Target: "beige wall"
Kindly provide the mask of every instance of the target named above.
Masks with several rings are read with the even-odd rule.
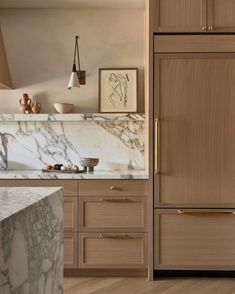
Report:
[[[53,103],[57,101],[75,103],[75,112],[98,112],[98,68],[103,67],[140,67],[139,101],[139,112],[143,112],[144,98],[144,10],[138,9],[51,9],[0,9],[0,23],[2,30],[9,63],[14,90],[0,90],[0,113],[13,113],[18,112],[18,102],[22,92],[28,92],[33,98],[43,103],[43,112],[54,112]],[[80,49],[82,67],[87,70],[87,85],[79,89],[67,90],[67,84],[71,71],[74,46],[74,37],[77,33],[81,36]]]

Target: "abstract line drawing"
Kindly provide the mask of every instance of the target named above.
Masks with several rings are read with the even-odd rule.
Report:
[[[138,68],[126,68],[122,69],[116,68],[114,69],[100,69],[99,74],[99,92],[100,112],[137,112],[137,86]]]
[[[127,108],[128,94],[127,96],[128,90],[128,85],[129,79],[128,74],[119,74],[111,73],[109,79],[110,85],[113,91],[109,96],[109,98],[108,99],[115,109],[116,107],[116,100],[119,99],[121,103],[122,102],[125,109]]]

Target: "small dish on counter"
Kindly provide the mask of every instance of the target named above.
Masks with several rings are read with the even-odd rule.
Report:
[[[61,114],[68,113],[70,113],[72,110],[74,105],[73,104],[65,103],[55,103],[54,106],[57,112]]]
[[[87,172],[87,171],[90,172],[94,172],[94,167],[98,165],[99,161],[99,158],[81,158],[80,161],[80,165],[84,167],[84,171]]]

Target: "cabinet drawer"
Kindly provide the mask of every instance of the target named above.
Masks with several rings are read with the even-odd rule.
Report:
[[[83,233],[79,234],[80,242],[79,255],[79,268],[113,268],[111,269],[119,268],[146,268],[146,234],[136,234],[132,233],[124,234],[119,233],[115,234],[105,233],[101,234],[91,233]]]
[[[78,181],[72,180],[44,180],[38,179],[40,180],[0,180],[0,187],[63,187],[64,189],[64,195],[67,196],[77,196],[78,192]]]
[[[79,196],[138,196],[146,196],[147,194],[147,181],[143,180],[88,180],[81,180],[79,183]]]
[[[146,197],[79,197],[79,227],[80,231],[91,231],[95,232],[106,231],[113,232],[117,231],[122,232],[122,231],[143,232],[146,230]]]
[[[77,258],[78,244],[77,239],[78,241],[77,234],[78,233],[64,233],[64,268],[67,269],[73,269],[77,268]]]
[[[65,232],[73,232],[78,230],[78,221],[77,217],[78,203],[77,197],[65,197],[64,200],[64,228]]]
[[[186,269],[217,270],[215,269],[227,270],[235,268],[235,216],[232,210],[210,210],[192,209],[177,210],[173,209],[167,210],[155,210],[154,217],[155,232],[154,237],[154,265],[155,269]]]

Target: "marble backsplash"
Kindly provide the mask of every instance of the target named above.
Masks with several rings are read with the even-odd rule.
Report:
[[[136,119],[135,115],[131,115],[122,119],[102,119],[102,115],[91,116],[90,114],[88,119],[85,115],[80,121],[72,121],[68,120],[62,121],[53,121],[49,120],[41,121],[28,120],[22,121],[11,120],[2,118],[0,122],[0,169],[40,169],[48,164],[62,163],[68,165],[79,165],[79,161],[81,157],[96,157],[100,158],[100,163],[95,170],[141,170],[145,168],[144,157],[144,151],[145,147],[144,140],[144,119]]]

